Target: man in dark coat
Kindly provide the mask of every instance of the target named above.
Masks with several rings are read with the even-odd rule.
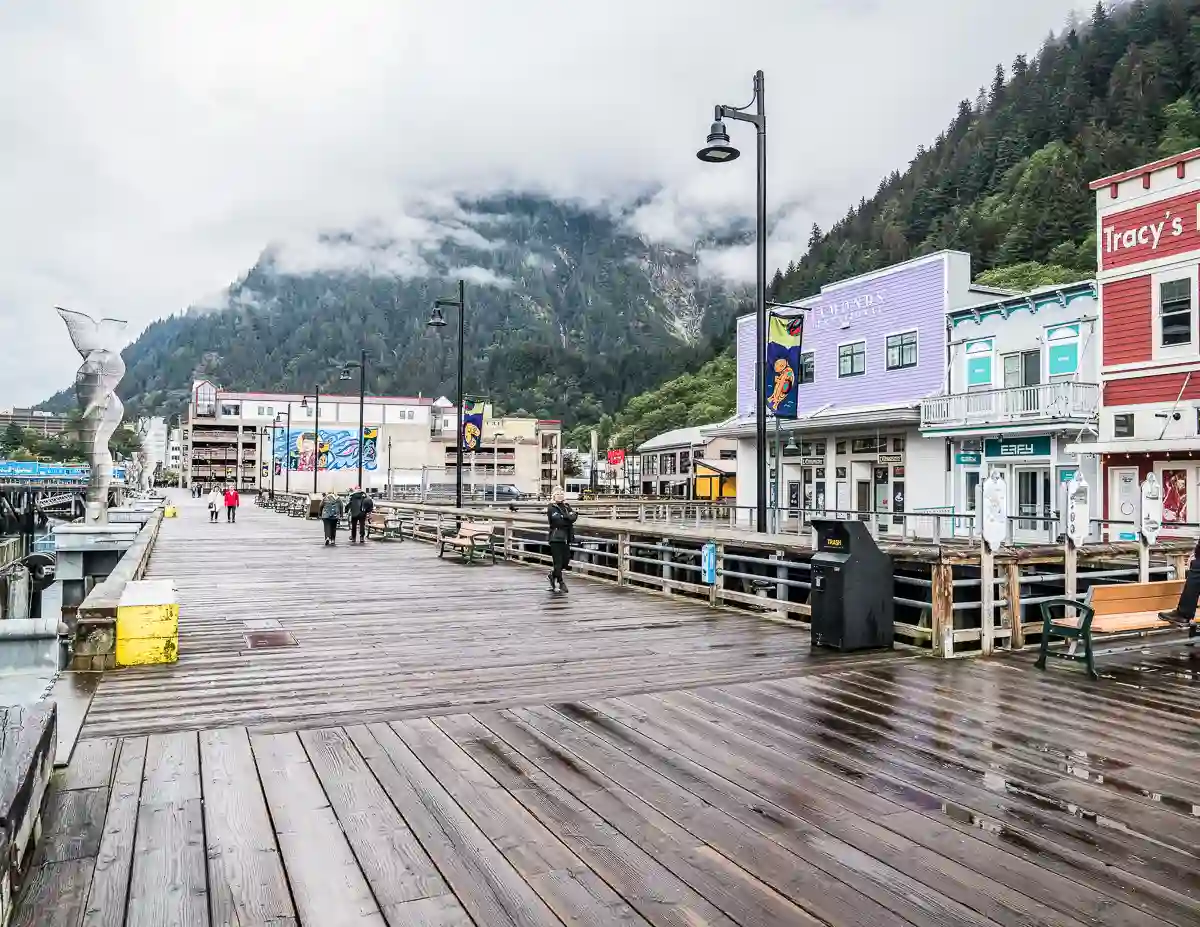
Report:
[[[556,588],[556,582],[559,590],[564,593],[568,592],[563,576],[563,569],[569,564],[574,536],[574,525],[578,516],[565,501],[565,494],[561,488],[553,491],[552,500],[547,511],[549,526],[548,539],[552,560],[552,569],[548,577],[552,593]]]
[[[360,544],[365,542],[365,522],[367,517],[373,510],[373,499],[359,487],[355,487],[348,500],[347,510],[350,522],[350,542],[355,544],[356,538]]]

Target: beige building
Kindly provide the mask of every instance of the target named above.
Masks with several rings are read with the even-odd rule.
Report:
[[[714,436],[706,432],[717,425],[708,425],[677,429],[663,433],[640,445],[637,449],[640,459],[640,486],[642,496],[675,496],[683,498],[727,498],[736,491],[737,443],[735,439]]]
[[[186,484],[234,483],[240,489],[303,492],[346,491],[358,481],[359,403],[358,396],[324,395],[276,394],[222,390],[208,380],[195,382],[181,440],[181,458]],[[383,492],[390,486],[406,494],[424,492],[436,495],[451,492],[456,481],[456,409],[450,401],[424,398],[366,396],[363,405],[363,484]],[[507,485],[526,495],[546,495],[562,481],[561,422],[493,416],[490,405],[486,408],[479,452],[464,452],[464,487],[472,487],[476,495],[488,495]],[[314,460],[320,462],[314,479]]]

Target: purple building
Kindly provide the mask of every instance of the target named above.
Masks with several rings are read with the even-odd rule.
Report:
[[[806,327],[798,381],[798,414],[794,420],[769,421],[771,493],[785,507],[877,513],[880,531],[901,531],[897,514],[946,505],[945,443],[920,437],[920,401],[947,388],[947,311],[1008,292],[972,285],[969,254],[942,251],[829,285],[817,295],[794,301],[806,311]],[[758,334],[753,314],[737,320],[737,418],[717,432],[738,439],[738,505],[752,506],[756,497],[755,461],[755,347]]]

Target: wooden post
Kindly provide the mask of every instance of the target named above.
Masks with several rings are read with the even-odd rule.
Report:
[[[981,546],[980,560],[981,624],[980,649],[983,656],[989,656],[994,652],[995,610],[995,568],[994,553],[985,541]]]
[[[625,585],[627,581],[629,549],[629,534],[622,532],[618,536],[617,579],[618,586]]]
[[[1077,578],[1078,550],[1068,536],[1064,548],[1064,572],[1065,576],[1064,597],[1073,598],[1077,596],[1078,583]],[[1067,612],[1068,617],[1074,616],[1074,610],[1072,609]]]
[[[1183,580],[1191,557],[1191,554],[1181,554],[1177,553],[1171,555],[1171,560],[1174,570],[1176,580]]]
[[[931,635],[932,651],[934,655],[949,658],[953,656],[954,649],[953,632],[953,597],[952,568],[949,564],[938,562],[932,566],[931,617]]]
[[[790,587],[782,580],[786,580],[785,550],[776,550],[775,557],[778,564],[776,568],[776,576],[777,580],[776,591],[777,612],[780,618],[787,618],[788,614],[787,605],[789,597],[788,591]]]
[[[1021,605],[1020,568],[1018,563],[1012,562],[1005,564],[1006,594],[1011,632],[1010,643],[1010,649],[1020,649],[1024,647],[1023,616],[1023,610]]]
[[[716,565],[717,573],[715,581],[710,588],[710,606],[717,607],[721,599],[720,592],[723,584],[722,579],[723,562],[724,550],[723,545],[718,543],[716,546]]]
[[[1150,546],[1147,542],[1145,536],[1139,532],[1138,535],[1138,581],[1141,583],[1146,583],[1150,581]]]
[[[670,584],[673,578],[673,571],[671,565],[672,561],[671,552],[667,549],[670,545],[670,538],[661,538],[659,548],[662,570],[663,591],[667,595],[672,595],[672,590]]]
[[[512,559],[512,540],[513,524],[511,519],[505,520],[504,533],[504,544],[505,560]]]

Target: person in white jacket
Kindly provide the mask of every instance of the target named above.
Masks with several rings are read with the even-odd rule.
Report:
[[[224,503],[224,497],[215,484],[208,496],[207,502],[210,516],[210,522],[214,523],[218,521],[218,515]]]

